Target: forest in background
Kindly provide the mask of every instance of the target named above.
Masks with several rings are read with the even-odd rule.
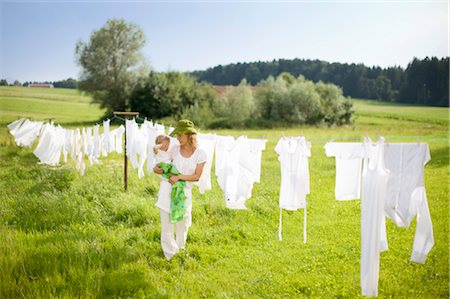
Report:
[[[427,57],[423,59],[414,58],[405,69],[398,66],[383,68],[377,66],[368,67],[363,64],[331,63],[319,60],[291,59],[282,59],[265,62],[236,63],[216,66],[203,71],[195,71],[190,73],[199,79],[197,80],[210,83],[214,85],[238,85],[244,78],[249,84],[254,85],[270,76],[276,77],[280,74],[286,72],[291,74],[295,77],[303,76],[308,80],[315,82],[333,83],[341,87],[345,96],[366,99],[375,99],[383,101],[421,105],[449,107],[449,58]]]

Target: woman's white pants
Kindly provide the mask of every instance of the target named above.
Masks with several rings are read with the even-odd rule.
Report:
[[[164,255],[166,258],[168,260],[180,250],[185,248],[188,233],[188,229],[191,223],[190,216],[185,216],[184,220],[180,222],[173,224],[170,222],[170,214],[160,209],[161,227],[161,244]]]

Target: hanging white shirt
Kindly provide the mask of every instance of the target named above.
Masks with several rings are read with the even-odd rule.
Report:
[[[267,140],[253,139],[248,138],[248,141],[250,149],[250,155],[249,155],[247,160],[243,161],[247,164],[246,168],[247,168],[252,172],[255,182],[260,183],[261,171],[261,167],[262,151],[266,149],[266,144]]]
[[[42,128],[43,124],[43,122],[38,121],[40,122],[31,121],[27,119],[25,119],[21,126],[14,131],[14,136],[17,146],[31,147],[39,134]]]
[[[413,248],[411,257],[411,261],[420,263],[424,263],[427,256],[434,244],[434,238],[430,212],[428,206],[424,181],[424,167],[430,160],[430,155],[429,148],[427,143],[387,143],[385,146],[385,163],[390,172],[390,175],[387,186],[387,194],[384,208],[387,216],[400,227],[408,227],[415,216],[417,222]]]
[[[361,199],[361,183],[362,163],[362,159],[364,156],[364,148],[362,143],[328,142],[325,146],[326,155],[329,157],[335,157],[336,165],[335,192],[335,196],[336,200],[344,200]]]
[[[206,190],[212,190],[211,179],[211,171],[214,152],[216,140],[216,134],[204,134],[198,133],[197,136],[199,147],[203,149],[207,156],[207,160],[205,165],[203,171],[202,175],[199,180],[196,184],[199,188],[199,192],[203,195]]]
[[[217,177],[224,166],[224,162],[223,164],[224,159],[225,151],[232,148],[233,147],[235,143],[235,139],[231,136],[222,136],[218,135],[216,136],[215,157],[216,155],[215,162],[215,174]]]
[[[7,125],[7,127],[11,135],[15,136],[15,133],[17,130],[22,124],[26,119],[27,118],[22,118],[20,119],[15,121]]]
[[[251,192],[255,181],[252,172],[244,166],[244,162],[250,154],[250,150],[247,138],[245,136],[241,136],[234,142],[228,138],[220,138],[220,143],[218,146],[218,152],[216,149],[216,163],[217,167],[216,172],[218,176],[218,183],[224,193],[225,200],[227,208],[232,209],[247,209],[245,203],[251,196]]]
[[[34,151],[35,156],[39,159],[41,163],[51,165],[58,165],[59,163],[65,138],[65,130],[60,126],[55,127],[51,124],[47,124],[43,131],[42,136],[39,141],[38,145]]]
[[[311,155],[311,144],[306,141],[304,137],[295,138],[289,137],[283,137],[278,142],[275,148],[275,152],[279,155],[279,159],[281,166],[281,182],[279,202],[280,204],[280,208],[288,210],[297,210],[306,206],[306,195],[310,193],[310,184],[308,159]]]

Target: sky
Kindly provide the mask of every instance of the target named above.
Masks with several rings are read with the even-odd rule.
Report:
[[[414,57],[421,59],[432,56],[443,57],[449,56],[449,5],[447,1],[385,1],[381,0],[353,1],[189,1],[42,1],[0,0],[0,78],[5,78],[9,81],[55,81],[79,77],[81,70],[75,60],[75,44],[80,40],[88,43],[92,32],[102,28],[110,18],[122,19],[136,24],[143,30],[147,41],[142,51],[150,66],[157,71],[185,71],[202,70],[219,65],[242,62],[269,61],[276,59],[320,59],[328,62],[355,63],[381,67],[400,66],[405,68]]]

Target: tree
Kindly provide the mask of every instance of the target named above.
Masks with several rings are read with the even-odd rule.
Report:
[[[6,79],[1,79],[0,82],[0,86],[8,86],[8,83]]]
[[[219,100],[213,108],[214,114],[222,119],[222,122],[227,123],[227,127],[241,127],[245,126],[245,121],[252,118],[256,109],[252,90],[245,79],[236,87],[231,87],[226,89],[224,93],[220,96]]]
[[[200,105],[204,101],[209,101],[212,96],[203,91],[203,87],[195,81],[195,78],[179,72],[158,73],[152,70],[147,77],[142,79],[136,87],[130,97],[130,105],[133,111],[140,112],[141,115],[154,119],[158,119],[166,117],[180,118],[186,110],[195,105]]]
[[[89,44],[79,40],[76,46],[76,58],[77,62],[82,68],[82,72],[80,80],[78,84],[79,89],[92,95],[93,101],[99,103],[102,108],[107,108],[109,112],[115,110],[126,110],[128,107],[129,98],[138,80],[139,76],[145,69],[145,61],[140,51],[145,43],[145,37],[143,31],[135,24],[116,19],[109,19],[105,26],[91,34]]]
[[[77,87],[77,82],[76,80],[72,78],[69,78],[65,80],[57,81],[53,82],[54,87],[57,88],[65,88],[76,89]]]

